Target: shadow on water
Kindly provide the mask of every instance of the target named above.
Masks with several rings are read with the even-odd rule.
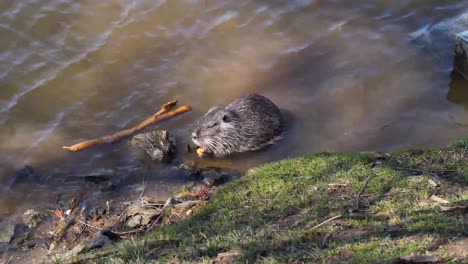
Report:
[[[454,71],[451,75],[451,80],[449,84],[449,90],[447,94],[447,100],[448,100],[456,104],[462,105],[466,111],[467,109],[468,111],[468,80],[464,79],[460,74]]]

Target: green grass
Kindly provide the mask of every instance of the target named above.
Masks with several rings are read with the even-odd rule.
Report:
[[[387,154],[365,153],[349,154],[325,153],[294,159],[290,159],[268,164],[220,188],[210,201],[190,218],[164,227],[136,241],[127,241],[118,245],[119,253],[104,259],[96,260],[100,263],[145,263],[174,262],[207,263],[216,258],[220,253],[231,252],[235,254],[234,261],[240,263],[262,262],[266,263],[303,262],[348,263],[369,263],[387,260],[410,254],[440,255],[447,261],[462,261],[457,252],[447,252],[444,246],[451,241],[468,236],[466,210],[441,211],[441,205],[429,199],[431,195],[442,197],[454,204],[467,204],[468,164],[468,140],[463,140],[445,149],[421,149],[401,151]],[[175,240],[179,242],[156,248],[143,244],[143,238],[147,241],[164,240]],[[317,228],[313,227],[327,219],[338,215],[342,217]],[[360,206],[357,208],[356,195],[370,178],[360,197]],[[430,180],[439,183],[438,187],[431,186]]]

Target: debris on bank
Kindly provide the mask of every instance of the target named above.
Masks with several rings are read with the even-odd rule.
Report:
[[[216,168],[200,169],[184,163],[180,168],[186,170],[187,180],[191,181],[182,187],[178,192],[165,201],[156,200],[151,197],[142,196],[135,200],[126,202],[104,201],[100,205],[92,207],[85,201],[80,201],[72,197],[65,201],[58,201],[57,208],[44,210],[34,209],[29,209],[25,211],[18,223],[11,223],[0,232],[0,253],[16,255],[27,251],[42,250],[40,256],[43,260],[48,259],[72,260],[79,256],[90,252],[94,250],[108,247],[118,241],[140,236],[161,226],[179,221],[188,218],[202,206],[211,196],[219,184],[223,183],[233,176]],[[32,168],[27,168],[26,174],[31,174]]]

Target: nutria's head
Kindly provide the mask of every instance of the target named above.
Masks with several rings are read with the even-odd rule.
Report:
[[[217,107],[212,108],[198,121],[192,134],[192,140],[197,146],[202,148],[206,153],[221,156],[229,154],[235,150],[239,144],[239,139],[240,123],[236,114],[230,111]]]

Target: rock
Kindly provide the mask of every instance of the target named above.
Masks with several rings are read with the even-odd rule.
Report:
[[[113,243],[112,239],[107,236],[104,232],[104,231],[95,237],[97,238],[90,239],[81,243],[77,245],[72,249],[60,256],[61,258],[66,259],[70,258],[77,255],[86,253],[92,250],[109,246],[113,244]]]
[[[83,177],[84,180],[90,182],[97,184],[101,184],[101,183],[109,181],[111,178],[110,176],[106,175],[88,175]]]
[[[14,224],[9,224],[1,231],[0,232],[0,242],[3,243],[9,244],[12,241],[15,234],[15,229],[16,225]]]
[[[148,225],[153,219],[161,214],[161,209],[156,207],[152,205],[142,205],[138,203],[135,203],[128,206],[126,212],[127,218],[126,225],[131,228],[135,228],[135,227]]]
[[[195,183],[194,182],[190,182],[190,183],[184,186],[183,187],[182,189],[174,194],[174,197],[178,203],[179,202],[190,201],[196,199],[197,194],[192,191],[194,190],[191,190],[195,187]]]
[[[61,257],[61,258],[66,259],[76,255],[85,253],[89,250],[85,242],[82,242],[77,245],[72,249],[66,253],[62,256]]]
[[[106,191],[111,191],[116,189],[117,187],[118,182],[122,179],[121,175],[112,170],[103,169],[105,170],[98,171],[94,173],[85,175],[73,176],[75,178],[83,178],[84,181],[93,183],[97,185],[101,191],[105,192]]]
[[[88,241],[87,241],[85,249],[91,250],[99,248],[102,248],[107,246],[112,245],[113,242],[112,241],[108,236],[104,235],[101,232],[95,239]]]
[[[8,244],[1,242],[0,243],[0,254],[2,254],[8,251],[9,249],[9,248]]]
[[[94,221],[96,221],[100,219],[105,215],[107,211],[106,208],[104,208],[99,206],[88,210],[86,210],[86,217],[93,220]]]
[[[30,228],[34,228],[38,226],[42,221],[45,217],[45,216],[34,210],[30,209],[29,209],[22,215],[22,219],[25,225],[29,227]]]
[[[187,162],[179,165],[179,169],[183,170],[183,175],[184,179],[189,181],[198,180],[200,179],[201,171],[199,168],[197,168],[193,162]]]
[[[455,47],[454,69],[461,74],[464,78],[468,80],[468,30],[461,33],[460,33],[456,36]]]
[[[43,176],[35,171],[31,166],[25,166],[24,168],[20,170],[15,173],[15,177],[13,183],[14,184],[20,184],[25,183],[29,184],[34,183],[39,183],[43,181]]]
[[[225,174],[220,173],[213,169],[210,170],[202,172],[203,181],[206,185],[211,187],[212,186],[217,185],[221,183],[227,179],[225,178],[227,178]]]
[[[441,63],[443,67],[451,67],[453,64],[453,50],[455,43],[456,35],[468,29],[468,12],[454,18],[444,20],[431,26],[426,26],[419,30],[410,34],[410,37],[414,38],[421,42],[429,52],[437,58]]]
[[[101,184],[99,184],[99,189],[103,192],[112,191],[116,189],[117,187],[114,183],[107,181],[109,182],[105,182]]]
[[[144,149],[148,153],[152,160],[156,160],[164,162],[169,162],[173,158],[175,151],[175,139],[168,131],[164,130],[158,130],[150,132],[144,133],[134,136],[130,142],[130,146],[137,147]]]
[[[180,169],[188,171],[196,170],[197,169],[193,161],[188,161],[190,162],[185,162],[179,165],[179,169]]]

